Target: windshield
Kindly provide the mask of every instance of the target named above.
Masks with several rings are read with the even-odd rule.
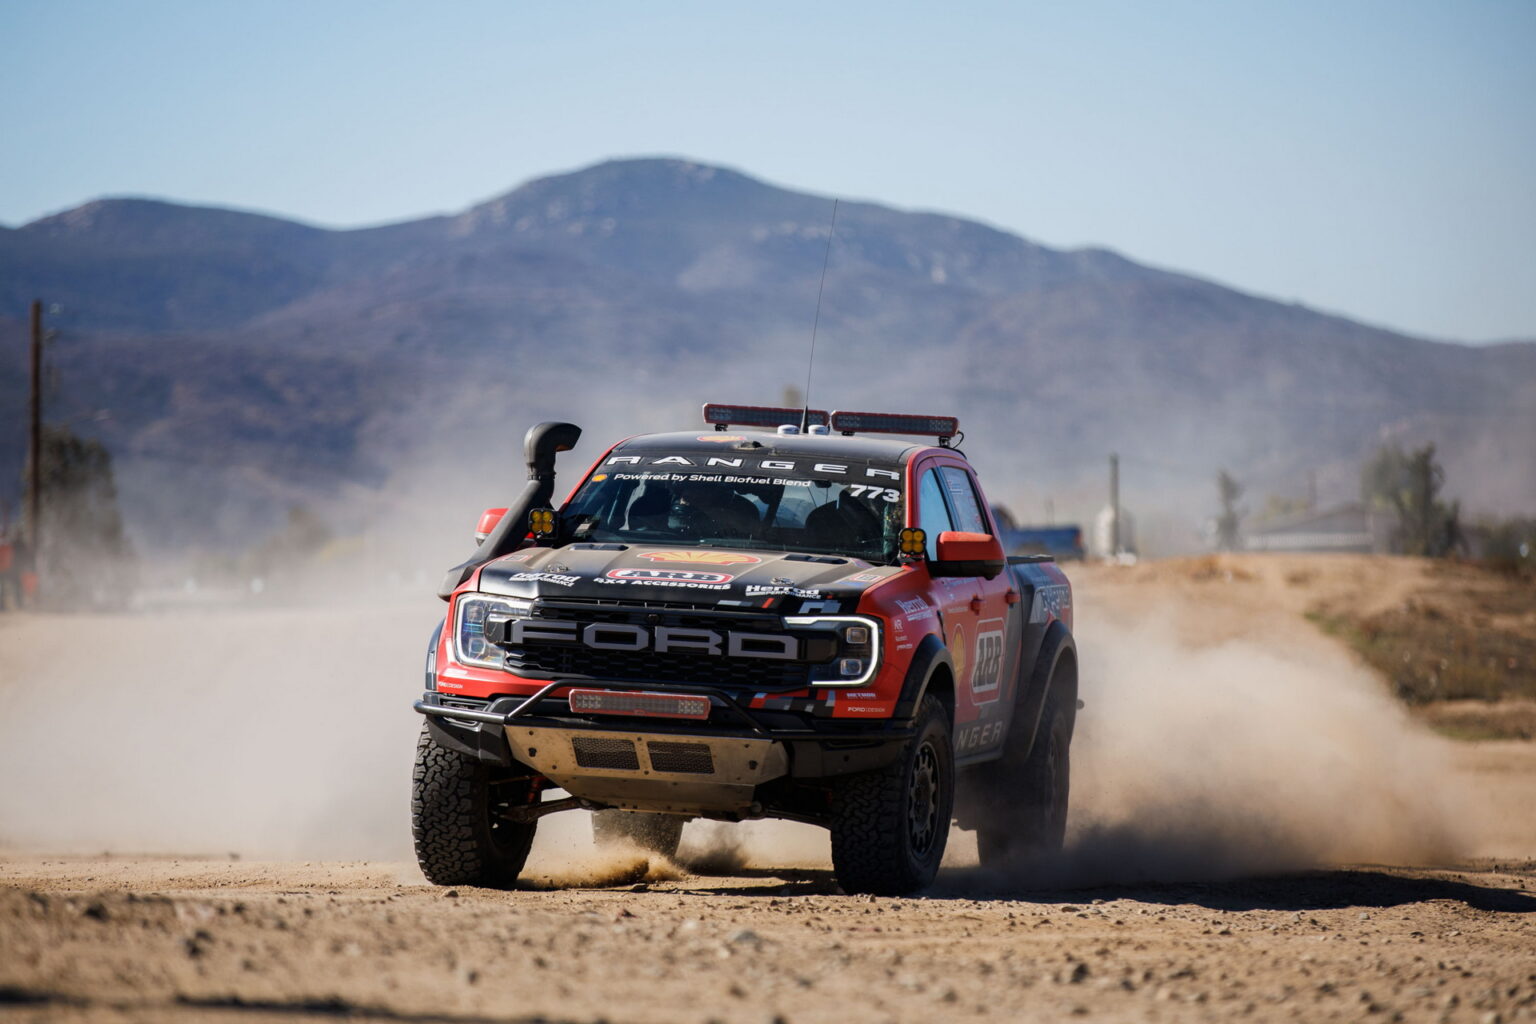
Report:
[[[847,460],[835,463],[790,459],[707,458],[699,455],[658,455],[610,457],[583,485],[563,511],[563,540],[703,545],[836,554],[882,563],[896,561],[905,508],[903,475],[897,467]]]

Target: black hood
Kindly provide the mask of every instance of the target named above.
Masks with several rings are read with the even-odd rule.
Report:
[[[575,543],[559,548],[527,548],[487,564],[480,574],[480,591],[519,598],[598,599],[640,603],[712,605],[742,608],[767,608],[790,614],[806,612],[824,614],[851,610],[864,589],[899,572],[901,567],[874,565],[862,560],[830,555],[666,545]]]

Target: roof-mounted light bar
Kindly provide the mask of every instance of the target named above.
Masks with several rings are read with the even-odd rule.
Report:
[[[731,426],[747,426],[774,429],[784,424],[800,425],[803,414],[806,418],[806,425],[827,425],[830,419],[826,410],[778,407],[740,406],[708,403],[703,406],[704,422],[714,425],[719,432]]]
[[[832,413],[830,427],[846,436],[856,433],[887,433],[937,437],[942,446],[959,433],[958,419],[954,417],[860,412],[847,412],[839,410]]]

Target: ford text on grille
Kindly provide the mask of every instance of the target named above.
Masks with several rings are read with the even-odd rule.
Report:
[[[535,644],[579,644],[593,649],[630,652],[650,649],[656,652],[730,657],[799,660],[800,644],[796,637],[730,630],[723,633],[707,629],[663,626],[649,627],[619,623],[591,623],[584,626],[574,621],[513,619],[493,622],[493,635],[502,634],[506,644],[516,646]]]

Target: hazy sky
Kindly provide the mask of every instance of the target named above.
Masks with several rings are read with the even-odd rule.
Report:
[[[459,209],[535,177],[616,156],[668,154],[724,164],[793,188],[972,216],[1053,246],[1104,245],[1139,260],[1411,332],[1466,341],[1536,336],[1536,3],[1531,0],[1349,0],[1246,2],[858,3],[399,3],[376,0],[225,2],[0,0],[0,224],[14,226],[102,195],[146,195],[269,211],[326,225],[352,226]]]

